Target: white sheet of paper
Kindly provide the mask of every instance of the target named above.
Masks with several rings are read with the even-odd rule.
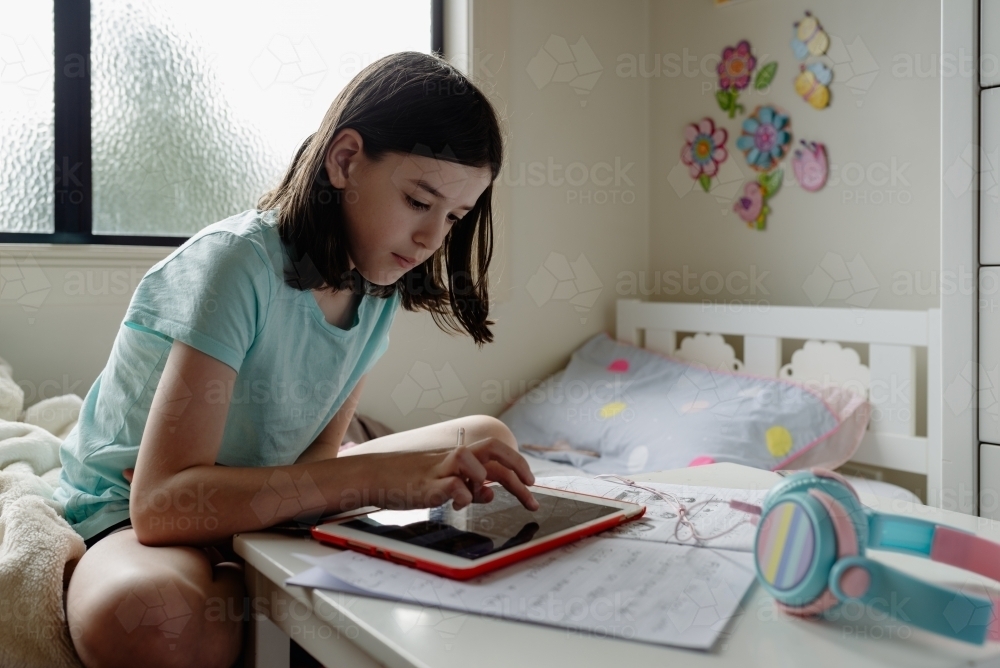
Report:
[[[638,484],[663,493],[672,493],[688,507],[695,506],[691,511],[691,521],[702,536],[710,536],[735,527],[732,531],[706,542],[707,547],[752,552],[757,528],[750,523],[751,515],[728,507],[730,499],[761,506],[768,490],[731,489],[644,482]],[[628,522],[600,534],[604,537],[626,538],[691,545],[695,544],[687,527],[682,526],[678,533],[683,540],[678,540],[674,534],[678,519],[676,508],[651,492],[615,481],[577,476],[554,476],[536,478],[536,485],[636,503],[648,507],[641,519]],[[714,502],[696,506],[696,503],[710,499]]]
[[[755,579],[752,553],[668,544],[653,541],[606,538],[602,536],[586,538],[468,581],[457,581],[351,551],[339,551],[320,558],[298,553],[293,555],[317,566],[289,579],[285,583],[365,595],[571,629],[611,637],[705,650],[710,648],[730,619],[740,612],[739,603]]]

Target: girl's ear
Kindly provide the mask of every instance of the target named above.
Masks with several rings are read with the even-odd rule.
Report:
[[[356,181],[353,177],[359,161],[363,156],[363,139],[355,129],[345,128],[336,134],[329,146],[324,160],[324,164],[330,184],[336,189],[345,189],[349,185],[356,185]]]

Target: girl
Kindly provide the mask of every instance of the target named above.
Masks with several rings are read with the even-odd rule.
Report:
[[[303,143],[278,187],[261,198],[256,208],[205,227],[147,272],[135,291],[106,366],[86,396],[80,419],[61,449],[63,468],[57,498],[89,549],[73,570],[66,593],[68,625],[85,666],[132,666],[140,655],[145,666],[231,666],[241,652],[245,595],[240,560],[231,550],[232,534],[260,530],[291,519],[307,520],[366,505],[400,509],[435,506],[452,499],[456,508],[493,498],[484,481],[498,480],[531,511],[539,507],[527,487],[535,481],[510,431],[494,417],[471,416],[374,439],[337,455],[367,373],[385,350],[396,307],[428,310],[442,329],[468,332],[479,346],[492,340],[488,318],[487,271],[492,251],[491,193],[503,156],[497,115],[479,89],[445,61],[421,53],[400,53],[381,59],[360,72],[334,100],[317,131]],[[464,427],[469,445],[455,447],[457,429]]]

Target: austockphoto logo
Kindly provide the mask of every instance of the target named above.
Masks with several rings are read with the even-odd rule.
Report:
[[[984,193],[994,203],[1000,201],[1000,147],[994,147],[991,151],[977,145],[968,144],[954,160],[945,172],[943,179],[952,196],[957,198],[975,189]],[[978,152],[978,179],[975,178],[976,174],[975,156]]]
[[[876,161],[867,164],[855,161],[842,164],[830,163],[826,187],[841,189],[841,200],[842,204],[865,205],[905,205],[911,203],[913,199],[911,184],[905,174],[911,163],[901,161],[893,155],[888,162]]]
[[[619,78],[676,78],[680,77],[691,78],[701,77],[714,78],[718,76],[717,68],[721,60],[721,53],[711,53],[699,55],[691,53],[685,46],[680,53],[623,53],[617,56],[615,72]]]
[[[844,257],[836,253],[828,252],[803,283],[803,290],[815,307],[827,302],[841,302],[851,307],[866,308],[871,304],[879,289],[879,285],[872,271],[859,252],[851,261],[845,261]]]
[[[404,416],[418,409],[429,409],[442,419],[450,419],[458,416],[468,398],[468,392],[449,362],[445,362],[440,369],[435,370],[428,362],[419,361],[414,363],[410,369],[395,387],[390,396],[397,407]]]
[[[616,294],[620,297],[666,295],[702,295],[730,297],[752,297],[754,303],[766,303],[765,299],[770,293],[763,283],[771,271],[760,271],[755,265],[751,265],[748,271],[731,271],[724,274],[714,270],[700,273],[690,270],[689,265],[683,265],[681,270],[652,271],[625,271],[617,273]]]
[[[716,203],[721,205],[720,210],[721,215],[729,215],[732,211],[732,203],[743,190],[743,185],[749,176],[738,165],[738,160],[728,159],[718,164],[717,170],[710,181],[711,185],[708,194],[715,198]],[[667,180],[678,198],[682,198],[695,191],[700,191],[699,181],[691,176],[689,166],[684,164],[682,158],[678,160],[667,175]]]
[[[948,296],[958,294],[969,296],[978,295],[980,311],[995,312],[1000,308],[1000,279],[995,272],[983,271],[977,277],[970,269],[960,265],[957,270],[900,270],[893,273],[891,290],[894,295],[901,296],[918,295],[922,296],[935,295],[944,295]]]
[[[167,640],[169,649],[173,650],[194,612],[173,580],[162,586],[150,579],[143,579],[133,587],[117,608],[114,614],[128,635],[141,626],[155,626]],[[187,641],[193,640],[189,631]]]
[[[863,106],[864,97],[871,87],[879,73],[880,67],[860,35],[855,37],[849,43],[838,35],[830,34],[830,44],[825,55],[829,59],[833,76],[834,95],[837,89],[849,91],[854,98],[856,106]]]
[[[527,282],[526,289],[537,305],[541,307],[551,301],[568,301],[580,315],[580,323],[585,324],[591,309],[603,289],[603,283],[590,263],[582,253],[573,261],[568,260],[567,256],[552,251]]]
[[[510,165],[505,165],[499,177],[502,183],[510,187],[545,187],[566,189],[566,204],[595,205],[618,204],[632,204],[636,201],[635,184],[631,173],[636,163],[616,155],[612,160],[589,163],[581,161],[575,161],[565,164],[550,156],[545,161],[538,160]]]
[[[14,303],[20,306],[29,325],[35,323],[35,316],[51,290],[51,284],[40,266],[31,254],[19,259],[7,254],[0,254],[0,303]]]
[[[250,62],[249,69],[251,76],[260,88],[266,91],[274,87],[282,87],[286,86],[304,93],[312,94],[317,91],[325,78],[329,68],[309,36],[296,40],[282,34],[278,34],[271,37],[266,47]],[[367,63],[362,63],[362,54],[344,54],[340,69],[342,77],[349,78],[361,70]]]
[[[581,379],[567,382],[550,377],[545,379],[516,380],[512,385],[511,379],[488,379],[481,384],[480,400],[483,404],[505,406],[517,399],[524,403],[536,405],[542,404],[575,406],[595,402],[606,404],[618,401],[627,402],[633,401],[626,391],[632,382],[624,383],[616,377],[614,381],[598,381],[589,384]]]
[[[603,66],[583,35],[572,45],[562,36],[550,34],[549,38],[527,65],[526,72],[539,91],[553,83],[559,84],[565,83],[577,93],[581,107],[587,106],[587,98],[595,86],[603,71]]]
[[[898,53],[893,56],[892,61],[891,73],[894,78],[951,78],[955,77],[970,78],[975,77],[978,70],[984,78],[995,77],[1000,71],[1000,59],[997,55],[985,53],[980,56],[977,69],[975,61],[975,53],[960,47],[957,53],[930,53],[926,54],[914,53]]]
[[[0,69],[3,73],[3,83],[16,86],[18,91],[22,93],[28,107],[34,107],[40,102],[38,94],[46,90],[51,95],[54,69],[51,54],[46,58],[46,51],[32,35],[20,35],[0,34]],[[65,76],[82,76],[86,69],[82,62],[78,62],[81,54],[70,54],[66,59]],[[74,74],[78,69],[80,74]]]

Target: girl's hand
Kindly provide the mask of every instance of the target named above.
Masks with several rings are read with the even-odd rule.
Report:
[[[129,469],[124,469],[123,474],[124,477],[131,485],[134,472],[134,469],[128,468]]]
[[[493,490],[483,485],[487,480],[499,482],[517,498],[529,511],[537,510],[540,506],[526,486],[534,484],[534,477],[525,459],[502,440],[490,437],[471,444],[445,449],[422,450],[364,455],[382,459],[375,466],[372,504],[398,510],[439,506],[452,498],[454,508],[458,510],[474,502],[487,503],[493,499]]]

